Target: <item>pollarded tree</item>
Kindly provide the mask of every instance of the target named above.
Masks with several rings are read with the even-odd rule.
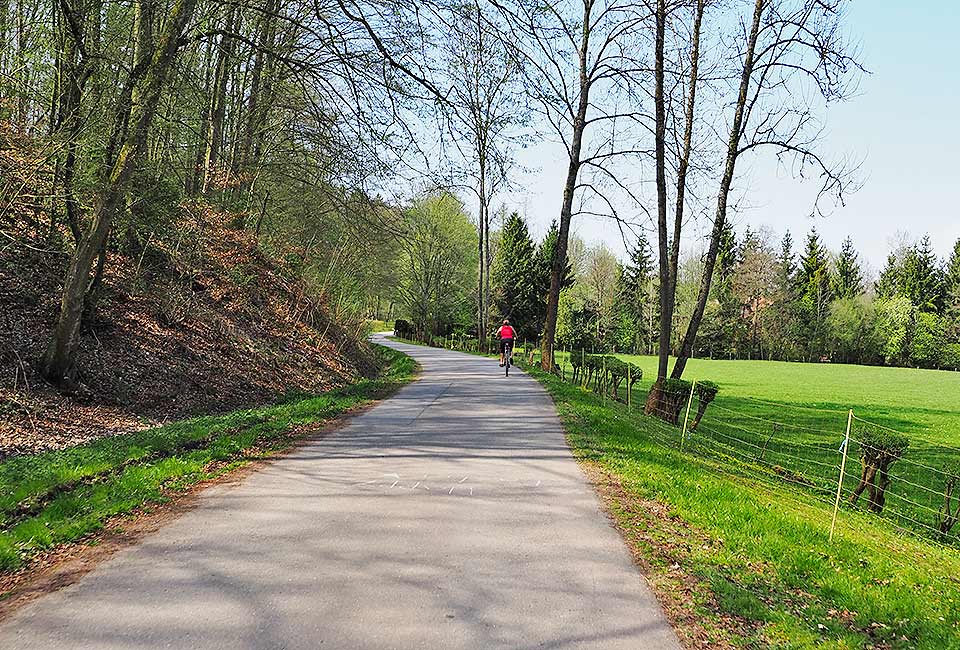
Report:
[[[949,461],[939,473],[944,479],[944,504],[936,518],[937,527],[941,534],[945,536],[949,534],[960,518],[960,499],[953,493],[960,484],[960,464],[955,461]]]
[[[839,255],[836,261],[835,269],[832,279],[832,285],[834,296],[839,299],[855,297],[863,293],[863,276],[860,263],[851,238],[848,236],[844,241]]]
[[[868,509],[879,514],[884,509],[886,492],[892,482],[889,473],[892,464],[903,456],[909,446],[909,440],[903,435],[887,430],[864,429],[859,435],[859,451],[861,463],[861,473],[860,480],[849,498],[850,504],[856,504],[865,489],[868,493]]]
[[[500,234],[500,239],[490,272],[492,284],[491,298],[494,312],[500,318],[509,318],[521,337],[525,339],[534,338],[537,334],[537,318],[541,296],[539,289],[536,249],[531,238],[525,219],[515,212],[508,215]]]

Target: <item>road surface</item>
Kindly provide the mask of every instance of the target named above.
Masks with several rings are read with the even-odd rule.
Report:
[[[679,650],[679,642],[566,445],[553,405],[538,383],[518,370],[506,379],[494,360],[442,350],[385,342],[415,357],[423,367],[422,377],[331,435],[308,443],[237,484],[214,487],[204,493],[198,507],[131,548],[119,552],[76,583],[25,606],[0,626],[0,648],[6,650],[230,649],[235,650],[397,649],[588,649]]]

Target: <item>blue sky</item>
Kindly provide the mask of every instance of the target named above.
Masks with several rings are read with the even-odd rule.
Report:
[[[809,218],[817,183],[796,181],[767,159],[758,159],[740,170],[751,184],[748,208],[734,217],[739,231],[747,225],[769,228],[777,239],[789,228],[797,241],[814,225],[830,248],[837,249],[848,234],[870,267],[879,271],[893,242],[905,232],[916,239],[929,232],[939,254],[946,257],[960,233],[960,42],[956,31],[960,21],[960,3],[944,0],[899,1],[887,0],[862,0],[851,3],[847,24],[850,34],[861,41],[861,61],[871,73],[863,77],[857,97],[832,107],[827,114],[828,133],[821,150],[835,154],[849,154],[864,161],[861,170],[864,186],[825,218]],[[546,142],[522,152],[519,162],[535,170],[520,181],[524,189],[511,197],[509,205],[526,213],[535,232],[541,232],[558,216],[564,164],[559,158],[563,151]],[[574,230],[588,242],[604,241],[622,255],[619,232],[612,224],[585,217],[575,221]]]

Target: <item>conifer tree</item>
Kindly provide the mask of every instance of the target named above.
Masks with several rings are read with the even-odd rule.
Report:
[[[536,336],[537,322],[541,297],[539,283],[539,271],[536,256],[536,248],[530,236],[528,227],[524,219],[516,211],[507,217],[502,230],[500,240],[491,270],[491,279],[494,286],[492,300],[494,308],[500,319],[510,318],[520,336],[530,339]]]
[[[944,272],[944,287],[945,305],[944,312],[947,319],[948,337],[953,343],[960,343],[960,239],[958,239],[953,248],[952,254],[947,262]]]
[[[539,298],[534,320],[532,324],[534,331],[534,337],[539,337],[542,331],[546,313],[547,294],[549,293],[554,252],[556,248],[559,235],[559,231],[556,221],[552,221],[550,228],[537,249],[535,262],[536,270],[536,291]],[[568,256],[561,281],[561,291],[573,285],[575,277],[573,267]]]
[[[797,275],[796,287],[799,303],[802,333],[807,346],[808,358],[814,358],[824,347],[825,327],[832,295],[830,284],[830,274],[827,253],[822,244],[815,228],[813,228],[808,235],[804,252],[801,256],[799,269]]]
[[[849,236],[843,242],[840,254],[837,259],[835,272],[833,276],[833,293],[838,299],[855,297],[863,293],[863,277],[858,255],[854,248],[852,240]]]
[[[631,253],[629,264],[620,267],[617,280],[617,298],[614,306],[613,335],[617,348],[636,352],[649,349],[648,344],[653,336],[654,322],[654,269],[652,253],[648,240],[642,233]]]
[[[929,235],[925,235],[919,244],[912,249],[905,259],[901,280],[902,294],[909,298],[914,305],[922,312],[942,312],[944,304],[944,282],[936,255],[933,251]]]

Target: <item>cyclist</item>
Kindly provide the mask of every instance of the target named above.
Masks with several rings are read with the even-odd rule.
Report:
[[[497,330],[496,334],[500,341],[499,345],[500,359],[499,365],[503,367],[505,363],[505,352],[508,345],[512,350],[515,334],[514,330],[510,324],[509,319],[503,319],[501,327]]]

